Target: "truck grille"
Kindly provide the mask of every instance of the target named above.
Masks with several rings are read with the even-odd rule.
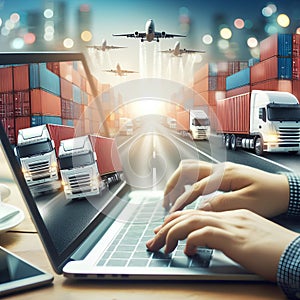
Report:
[[[279,142],[282,146],[291,147],[299,146],[300,140],[300,128],[290,127],[279,127]]]
[[[75,174],[77,175],[69,176],[69,181],[71,189],[73,194],[80,193],[86,191],[91,191],[91,187],[90,185],[91,179],[89,175],[90,174]]]
[[[33,181],[48,178],[50,178],[49,169],[49,161],[41,161],[43,162],[30,163],[28,164],[29,172],[31,173]]]
[[[197,134],[198,138],[201,138],[206,137],[206,130],[202,129],[197,129]]]

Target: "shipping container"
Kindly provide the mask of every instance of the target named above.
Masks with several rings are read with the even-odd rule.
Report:
[[[14,110],[15,116],[28,116],[31,114],[30,99],[30,94],[29,90],[24,90],[26,91],[16,91],[13,93],[14,101]]]
[[[292,93],[292,80],[273,79],[272,79],[256,83],[251,85],[252,90],[261,90],[280,91]]]
[[[82,102],[81,95],[81,91],[79,87],[73,84],[72,85],[72,89],[73,97],[72,97],[74,102],[81,104]]]
[[[292,93],[295,95],[299,102],[300,104],[300,80],[293,80],[292,83]]]
[[[46,64],[47,63],[32,63],[34,64],[30,64],[30,88],[33,89],[42,89],[53,94],[57,96],[60,96],[60,80],[58,76],[54,73],[47,69]]]
[[[69,100],[73,100],[73,92],[72,83],[63,78],[60,78],[60,87],[61,89],[60,94],[61,98]]]
[[[31,118],[31,126],[37,126],[50,123],[53,124],[62,125],[62,121],[61,117],[53,116],[48,116],[32,115]]]
[[[81,85],[81,76],[79,72],[77,70],[73,69],[72,72],[72,83],[77,86],[80,87]]]
[[[248,63],[248,67],[251,67],[260,62],[260,59],[258,58],[253,58],[249,59]]]
[[[247,68],[242,70],[236,73],[226,77],[226,90],[229,90],[244,86],[250,84],[250,69],[249,67]]]
[[[270,58],[274,56],[287,57],[292,57],[292,34],[276,34],[272,35],[260,42],[260,60],[262,61]]]
[[[217,101],[217,116],[220,123],[220,127],[218,129],[219,132],[228,132],[238,134],[249,134],[250,126],[250,93],[248,93],[232,97]]]
[[[74,102],[70,100],[61,99],[61,117],[64,119],[73,119],[74,117]]]
[[[7,93],[2,92],[4,93],[0,93],[0,118],[6,118],[13,117],[14,115],[14,108],[13,93],[11,92],[5,92]]]
[[[38,115],[38,114],[43,115],[57,116],[61,116],[61,101],[60,97],[56,96],[41,89],[33,89],[30,91],[31,103],[31,114]]]
[[[15,129],[15,118],[13,117],[9,117],[7,118],[1,118],[1,120],[4,130],[6,133],[9,140],[10,144],[16,144]]]
[[[270,58],[260,62],[252,67],[251,66],[250,79],[251,84],[271,79],[292,79],[292,58],[286,58],[274,56]]]
[[[72,83],[72,73],[73,67],[72,62],[60,62],[59,65],[60,73],[60,77]]]
[[[70,119],[62,119],[62,125],[69,126],[73,126],[74,128],[74,120]]]
[[[298,57],[293,57],[292,60],[292,78],[298,80],[300,79],[300,56],[296,56]]]
[[[60,77],[60,66],[59,62],[48,62],[47,61],[46,66],[47,69],[55,74]]]
[[[3,67],[5,68],[0,68],[0,93],[11,92],[12,92],[13,88],[13,76],[12,67]]]
[[[31,123],[30,117],[16,117],[15,120],[15,128],[14,126],[15,132],[14,131],[15,136],[15,140],[17,141],[18,133],[20,129],[24,129],[30,127],[30,123]]]
[[[248,85],[244,85],[244,86],[229,90],[226,91],[226,96],[224,98],[235,96],[242,94],[248,93],[251,91],[251,87],[250,84]]]
[[[29,68],[27,63],[26,65],[14,66],[13,69],[13,87],[14,91],[19,91],[28,90],[29,88]]]
[[[300,34],[293,34],[293,57],[299,57],[300,55]]]
[[[225,91],[205,91],[199,93],[200,97],[196,97],[195,96],[193,105],[196,106],[201,106],[205,105],[214,106],[216,105],[216,101],[220,99],[224,99],[225,97]]]

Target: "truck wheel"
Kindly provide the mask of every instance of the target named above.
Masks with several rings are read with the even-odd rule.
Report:
[[[230,142],[231,148],[234,152],[235,151],[237,147],[236,142],[236,137],[233,133],[230,138]]]
[[[231,135],[227,134],[225,136],[225,146],[227,150],[230,150],[231,149],[230,136]]]
[[[254,150],[256,155],[261,156],[263,153],[263,139],[261,137],[257,137],[255,140]]]

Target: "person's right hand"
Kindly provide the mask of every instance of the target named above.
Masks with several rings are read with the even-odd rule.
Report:
[[[270,173],[244,165],[226,162],[217,164],[212,164],[205,162],[194,160],[183,160],[168,182],[164,192],[164,207],[168,209],[171,205],[170,213],[182,209],[202,195],[207,195],[218,190],[225,193],[216,194],[199,208],[208,211],[223,211],[246,208],[265,217],[273,217],[287,211],[289,202],[289,186],[288,181],[285,175]],[[185,185],[192,185],[192,189],[185,191]]]

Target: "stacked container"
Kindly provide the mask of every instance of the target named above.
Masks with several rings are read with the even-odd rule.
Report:
[[[300,99],[299,69],[300,63],[299,57],[300,41],[299,35],[295,34],[274,34],[260,42],[260,59],[254,63],[250,63],[247,71],[245,70],[227,77],[226,82],[226,97],[229,97],[249,92],[253,90],[269,90],[290,92]]]
[[[94,100],[93,94],[85,73],[83,65],[79,62],[52,62],[50,63],[37,63],[18,65],[10,65],[0,66],[0,117],[11,144],[15,144],[17,138],[18,130],[24,128],[49,123],[63,125],[74,126],[76,130],[76,134],[96,133],[99,127],[100,119],[99,114],[87,112],[87,108]],[[98,82],[96,86],[101,86]],[[96,111],[95,106],[92,110]],[[92,79],[96,82],[96,78]]]

